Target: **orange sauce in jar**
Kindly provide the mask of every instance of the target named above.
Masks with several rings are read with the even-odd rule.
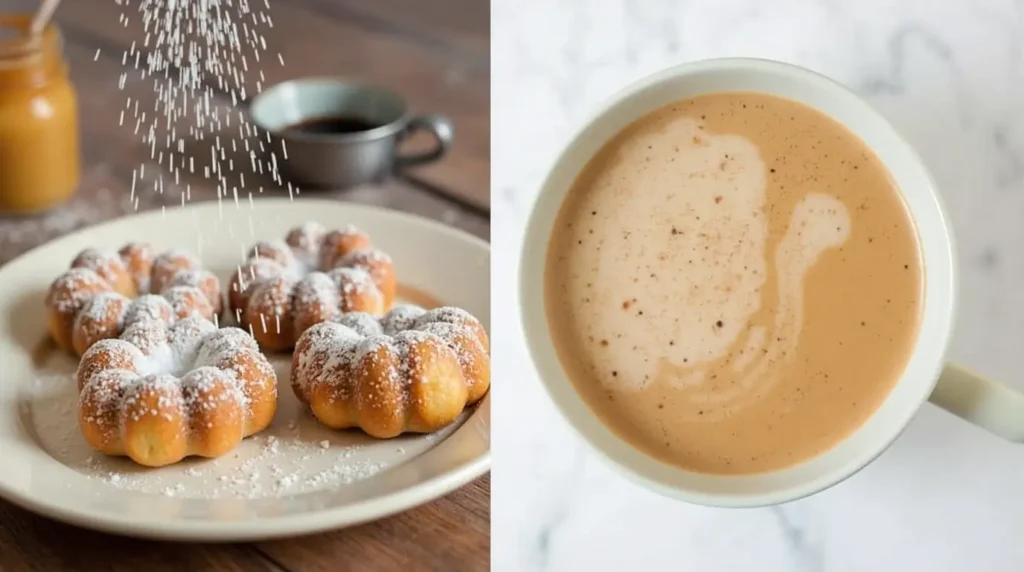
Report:
[[[29,17],[0,14],[0,214],[30,214],[45,211],[63,203],[73,195],[80,176],[79,137],[77,97],[68,77],[68,69],[63,57],[61,37],[56,27],[51,24],[38,38],[29,35]]]

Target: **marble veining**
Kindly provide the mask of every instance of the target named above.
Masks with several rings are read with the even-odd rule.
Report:
[[[632,485],[587,449],[552,407],[529,362],[519,327],[515,287],[524,222],[542,176],[561,146],[605,98],[632,81],[672,64],[711,57],[754,56],[793,62],[826,74],[854,88],[885,114],[913,144],[933,171],[948,209],[957,240],[961,273],[960,305],[951,356],[1024,391],[1024,223],[1024,0],[727,0],[494,0],[492,12],[494,245],[494,300],[508,301],[494,305],[496,370],[505,372],[494,388],[503,406],[496,409],[492,546],[495,571],[636,570],[839,572],[905,570],[1010,572],[1024,568],[1024,446],[1003,442],[931,406],[926,406],[890,450],[862,472],[824,493],[780,507],[742,511],[717,510],[672,502]]]

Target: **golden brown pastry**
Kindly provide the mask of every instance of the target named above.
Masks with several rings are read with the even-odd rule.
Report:
[[[127,456],[141,465],[157,467],[175,463],[188,456],[216,457],[230,452],[246,437],[265,429],[271,423],[277,407],[277,388],[274,370],[249,334],[238,328],[219,329],[211,322],[197,316],[169,323],[163,313],[153,314],[143,312],[130,316],[119,338],[99,340],[83,354],[76,376],[79,389],[79,427],[88,444],[103,454]]]
[[[294,392],[320,422],[332,428],[358,427],[376,438],[390,438],[406,432],[432,432],[452,423],[464,409],[480,400],[489,388],[489,342],[486,332],[478,320],[466,311],[451,306],[428,310],[402,304],[380,318],[364,313],[349,313],[332,322],[324,322],[313,326],[300,336],[293,355],[292,384]]]
[[[201,267],[197,259],[182,251],[168,251],[154,258],[150,246],[143,243],[131,243],[117,251],[89,248],[81,252],[72,262],[71,268],[52,282],[46,298],[49,332],[59,347],[81,356],[91,345],[99,340],[118,337],[123,332],[126,316],[143,313],[159,314],[170,320],[198,316],[208,320],[220,315],[223,305],[220,283],[216,276]]]
[[[265,351],[281,351],[291,349],[299,336],[314,324],[335,319],[344,313],[357,311],[378,314],[385,312],[394,301],[397,285],[393,263],[388,255],[374,248],[366,234],[351,226],[329,232],[318,223],[307,223],[290,231],[284,241],[259,243],[253,247],[246,263],[237,269],[232,278],[228,294],[231,310],[244,328],[248,328]]]

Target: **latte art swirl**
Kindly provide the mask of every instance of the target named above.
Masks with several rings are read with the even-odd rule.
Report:
[[[625,129],[592,159],[570,191],[558,215],[548,254],[546,304],[556,349],[574,385],[605,422],[641,449],[691,469],[730,473],[774,469],[820,453],[857,427],[882,400],[901,371],[916,333],[921,271],[915,229],[888,174],[864,144],[840,125],[808,107],[766,95],[733,93],[706,96],[657,110]]]

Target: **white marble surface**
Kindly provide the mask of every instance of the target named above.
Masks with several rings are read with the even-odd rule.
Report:
[[[555,152],[594,106],[629,81],[677,62],[716,56],[761,56],[802,64],[848,83],[883,111],[917,147],[939,180],[957,234],[962,272],[961,306],[951,356],[1024,390],[1024,224],[1024,0],[688,0],[494,0],[493,5],[493,242],[495,247],[494,296],[496,402],[492,545],[495,571],[545,570],[828,571],[951,570],[1024,571],[1024,445],[1007,444],[927,405],[896,444],[873,465],[841,485],[809,499],[770,509],[727,511],[695,507],[663,499],[626,482],[589,451],[560,418],[535,377],[520,334],[514,288],[521,235],[539,180]]]

